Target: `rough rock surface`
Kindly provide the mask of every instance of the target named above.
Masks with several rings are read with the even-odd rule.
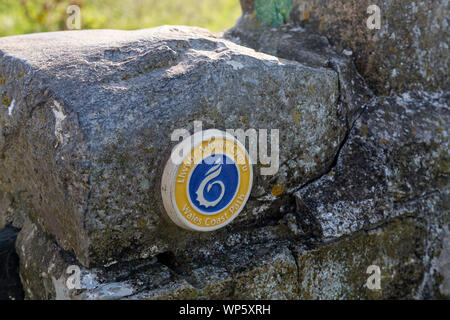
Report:
[[[285,242],[268,241],[267,243],[247,245],[230,243],[226,250],[216,248],[209,251],[204,250],[196,257],[188,253],[184,256],[176,256],[169,252],[145,259],[119,263],[107,267],[87,269],[80,265],[71,255],[64,251],[36,225],[28,221],[24,225],[17,242],[17,251],[20,257],[22,281],[26,289],[27,298],[32,299],[221,299],[229,298],[240,299],[292,299],[296,297],[297,281],[297,271],[295,259]],[[67,284],[73,274],[68,268],[73,265],[80,266],[80,288],[69,289]],[[203,254],[203,258],[198,257]]]
[[[309,32],[304,29],[297,26],[289,25],[284,25],[277,27],[270,27],[258,24],[255,19],[251,19],[241,18],[235,26],[224,34],[224,37],[238,44],[252,48],[258,52],[262,52],[285,59],[296,61],[311,67],[326,67],[335,70],[338,75],[339,85],[339,102],[346,111],[348,124],[350,128],[354,120],[365,106],[371,103],[373,95],[370,89],[368,89],[364,79],[359,75],[351,58],[345,55],[338,54],[335,49],[324,36]]]
[[[366,109],[356,121],[335,165],[330,172],[296,192],[297,206],[281,214],[277,223],[262,228],[231,233],[226,241],[218,241],[208,248],[191,247],[179,254],[168,252],[152,258],[117,264],[104,268],[82,270],[81,290],[67,290],[64,284],[68,276],[63,272],[75,261],[66,255],[50,240],[43,242],[46,236],[35,231],[37,227],[27,223],[17,243],[22,265],[21,274],[27,288],[33,288],[28,297],[41,299],[44,292],[48,298],[95,299],[203,299],[207,298],[318,299],[362,299],[449,298],[449,225],[448,132],[441,126],[449,119],[448,96],[412,96],[404,95],[390,98]],[[367,267],[377,265],[381,270],[381,290],[370,290],[367,286]],[[61,281],[44,284],[39,276],[42,272]],[[31,234],[35,239],[24,239]],[[23,263],[30,265],[24,269]]]
[[[410,213],[403,207],[406,203],[415,201],[424,197],[440,193],[449,189],[449,163],[450,165],[448,130],[447,126],[450,120],[450,111],[448,107],[449,95],[426,95],[422,97],[412,97],[409,93],[402,96],[390,97],[379,103],[369,107],[355,123],[350,136],[342,150],[336,166],[326,175],[297,192],[298,206],[305,215],[313,218],[311,227],[320,233],[321,237],[328,239],[337,238],[385,220]]]
[[[432,91],[447,90],[449,86],[448,78],[449,62],[449,23],[448,19],[449,7],[448,0],[428,1],[397,1],[383,0],[374,2],[370,0],[293,0],[287,21],[305,28],[316,33],[324,35],[336,46],[338,50],[347,52],[354,57],[360,74],[364,77],[370,86],[380,94],[388,94],[392,91],[402,92],[414,89]],[[252,0],[241,0],[244,15],[242,19],[250,19],[259,24],[272,24],[277,21],[284,23],[279,19],[271,19],[267,18],[277,14],[276,6],[268,7],[264,5],[265,15],[258,14],[258,10],[263,6],[264,1]],[[368,29],[367,21],[371,14],[367,12],[369,6],[375,4],[379,7],[381,20],[380,29]],[[269,1],[282,7],[284,0],[273,0]]]
[[[0,44],[0,69],[2,102],[0,124],[2,134],[0,138],[1,157],[0,184],[3,212],[14,212],[5,217],[28,217],[54,236],[62,248],[73,251],[83,265],[102,265],[116,260],[134,259],[186,247],[193,241],[206,243],[222,238],[232,229],[257,224],[271,217],[272,211],[259,212],[262,205],[269,206],[277,200],[270,192],[278,183],[288,190],[317,177],[328,169],[349,129],[347,117],[354,110],[344,109],[339,100],[338,75],[333,69],[317,66],[311,67],[263,54],[216,37],[205,30],[186,27],[162,27],[137,31],[114,31],[108,30],[48,33],[3,38]],[[202,234],[180,230],[165,218],[158,192],[162,169],[173,145],[170,140],[172,130],[179,128],[192,129],[194,120],[203,121],[203,128],[234,129],[280,129],[280,169],[275,176],[261,176],[257,167],[254,187],[247,207],[229,228],[215,233]]]
[[[18,60],[20,37],[5,38],[0,44],[1,93],[8,108],[1,109],[2,141],[2,161],[0,171],[0,213],[4,222],[22,226],[16,245],[26,297],[32,299],[403,299],[450,298],[449,143],[449,94],[413,90],[388,96],[375,96],[358,73],[348,53],[337,54],[326,38],[297,26],[265,27],[252,18],[255,1],[242,1],[247,15],[221,39],[199,29],[170,27],[135,32],[99,31],[96,41],[83,37],[84,44],[74,45],[69,39],[63,40],[72,50],[46,48],[43,54],[24,51],[26,56]],[[223,230],[209,234],[185,232],[171,225],[148,190],[156,189],[161,167],[171,146],[164,134],[176,128],[192,128],[192,120],[203,120],[205,127],[272,127],[273,122],[280,125],[281,143],[281,171],[272,179],[257,176],[251,200],[240,218]],[[401,73],[408,87],[436,89],[432,79],[440,79],[440,70],[427,79]],[[380,266],[381,290],[369,289],[367,268],[372,265]],[[378,93],[386,89],[403,90],[392,82],[383,88],[385,78],[367,77]],[[71,266],[79,266],[80,272],[80,289],[69,289],[67,283],[73,281]],[[28,40],[42,37],[55,38],[52,48],[69,35],[51,34],[23,37]],[[192,117],[182,116],[178,104],[185,106],[189,92],[193,103],[189,104]],[[272,196],[269,191],[278,182],[287,190],[281,197]],[[49,204],[48,199],[63,191],[70,196]],[[116,38],[114,46],[102,44],[101,38],[110,39],[111,32]],[[302,106],[315,105],[316,98],[318,109],[296,108],[301,100]],[[110,192],[103,206],[98,207],[103,192]],[[33,88],[27,99],[21,96],[23,88]],[[79,212],[66,210],[76,207],[70,201],[80,204]],[[57,234],[60,226],[68,226],[63,235]],[[314,154],[324,154],[316,159],[304,159]],[[83,246],[69,240],[75,235]],[[124,72],[133,73],[132,77],[121,78]],[[119,34],[127,34],[127,40],[120,41]],[[52,218],[44,213],[54,207]],[[71,59],[58,59],[62,52]],[[153,99],[166,108],[151,104]],[[46,163],[37,161],[45,154]],[[158,62],[167,58],[167,66]],[[398,60],[399,66],[410,60]],[[78,228],[71,236],[69,228]]]
[[[449,292],[445,284],[448,280],[449,261],[444,262],[448,254],[449,198],[450,189],[449,168],[450,159],[447,123],[450,119],[449,95],[414,95],[404,94],[400,96],[390,97],[368,108],[355,123],[348,139],[341,151],[336,166],[327,174],[297,192],[297,208],[302,226],[324,242],[332,241],[337,243],[301,258],[303,264],[317,266],[302,276],[302,298],[336,297],[349,298],[367,297],[371,298],[424,298],[448,296]],[[363,276],[363,269],[372,264],[379,265],[386,277],[381,281],[387,285],[387,289],[368,296],[364,294],[364,288],[355,286]],[[350,240],[345,237],[353,237],[361,230],[372,230],[365,235]],[[330,271],[339,277],[338,281],[330,280]],[[317,291],[325,286],[330,290]],[[376,228],[378,224],[386,227]]]
[[[432,208],[438,203],[446,200],[427,199],[413,218],[398,219],[377,228],[362,232],[310,251],[298,258],[300,299],[412,299],[449,298],[448,291],[439,288],[442,282],[442,275],[435,267],[445,233],[435,226],[440,225]],[[370,290],[366,284],[371,272],[367,272],[369,266],[380,266],[380,290]],[[445,211],[441,207],[440,215],[444,215]]]

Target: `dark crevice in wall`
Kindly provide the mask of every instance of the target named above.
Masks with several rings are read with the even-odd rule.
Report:
[[[24,300],[24,293],[22,284],[19,275],[19,258],[15,250],[15,243],[18,233],[21,230],[9,225],[0,230],[0,300]]]

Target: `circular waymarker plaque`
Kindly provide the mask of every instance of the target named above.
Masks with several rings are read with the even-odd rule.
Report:
[[[233,136],[222,131],[213,129],[196,133],[185,139],[174,148],[171,156],[166,165],[162,178],[161,188],[163,203],[167,213],[173,222],[182,228],[199,231],[212,231],[223,227],[231,222],[241,212],[249,197],[252,185],[253,173],[248,154],[243,145]]]

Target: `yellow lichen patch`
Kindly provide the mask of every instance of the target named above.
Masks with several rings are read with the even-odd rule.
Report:
[[[5,105],[9,107],[11,103],[11,101],[7,95],[5,94],[4,94],[1,101],[1,104]]]
[[[23,73],[21,72],[20,72],[18,77],[19,79],[23,77]]]
[[[2,77],[0,77],[0,84],[2,87],[5,83],[5,79]]]
[[[275,185],[272,189],[272,195],[277,196],[281,196],[279,195],[283,194],[284,190],[283,186],[280,184]]]
[[[303,11],[303,19],[309,19],[310,15],[309,11],[308,10],[304,10],[306,11]]]
[[[384,145],[387,141],[385,138],[382,138],[381,141]]]
[[[243,116],[241,119],[242,123],[245,124],[247,123],[248,119],[246,116]]]
[[[141,228],[145,228],[147,225],[147,221],[144,219],[140,219],[138,222],[138,227]]]
[[[302,117],[301,118],[301,113],[298,109],[294,109],[291,111],[291,115],[294,121],[294,122],[298,123],[300,122]]]
[[[154,151],[154,147],[152,146],[153,147],[146,148],[146,150],[149,154],[150,153]]]
[[[367,135],[367,133],[368,129],[366,125],[361,125],[360,130],[361,137],[362,136],[366,137]]]

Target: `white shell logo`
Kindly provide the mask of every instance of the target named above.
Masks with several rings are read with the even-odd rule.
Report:
[[[214,201],[207,201],[204,197],[204,191],[205,187],[210,181],[218,176],[221,172],[221,163],[220,159],[218,159],[215,166],[210,169],[207,173],[207,177],[203,181],[196,192],[197,196],[197,201],[203,206],[207,208],[211,206],[215,206],[222,199],[225,192],[225,184],[221,181],[215,181],[208,185],[207,189],[208,193],[214,184],[219,184],[221,192],[219,197]]]
[[[251,191],[253,174],[248,155],[243,145],[234,137],[224,132],[217,130],[208,130],[198,132],[184,140],[174,148],[172,155],[179,154],[181,150],[186,151],[185,156],[180,163],[173,162],[174,156],[169,160],[164,170],[161,189],[164,206],[171,220],[179,226],[186,229],[200,231],[210,231],[218,229],[228,224],[242,211]]]

